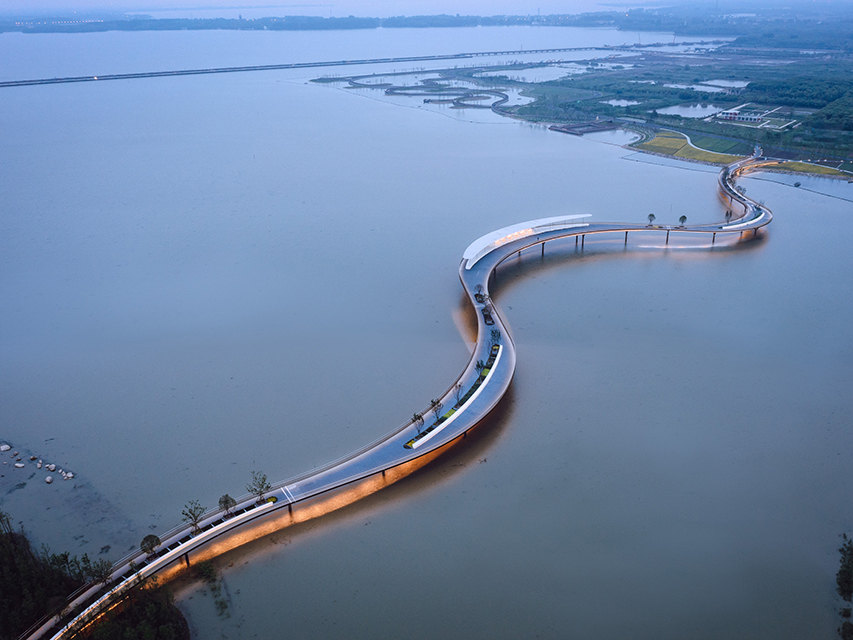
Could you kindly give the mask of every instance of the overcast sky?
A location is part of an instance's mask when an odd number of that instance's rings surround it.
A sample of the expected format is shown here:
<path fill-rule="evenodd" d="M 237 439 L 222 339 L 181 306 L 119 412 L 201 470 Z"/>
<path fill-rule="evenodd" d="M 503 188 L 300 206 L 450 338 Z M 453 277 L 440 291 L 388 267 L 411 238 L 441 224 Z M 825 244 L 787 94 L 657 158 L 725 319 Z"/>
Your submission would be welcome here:
<path fill-rule="evenodd" d="M 609 10 L 616 6 L 620 8 L 635 5 L 637 0 L 622 2 L 616 0 L 359 0 L 252 0 L 0 0 L 1 11 L 23 14 L 53 12 L 92 11 L 143 12 L 163 17 L 161 11 L 181 17 L 191 13 L 196 17 L 230 16 L 231 13 L 242 12 L 244 17 L 256 17 L 280 15 L 357 16 L 422 15 L 443 13 L 477 15 L 513 14 L 558 13 L 577 13 L 587 11 Z M 611 3 L 606 7 L 598 2 Z"/>
<path fill-rule="evenodd" d="M 464 14 L 473 15 L 511 14 L 515 15 L 573 13 L 620 9 L 642 6 L 648 7 L 683 4 L 688 0 L 290 0 L 172 0 L 0 0 L 0 12 L 26 15 L 36 13 L 65 13 L 93 11 L 138 12 L 160 17 L 236 17 L 240 13 L 245 18 L 288 15 L 343 16 L 349 15 L 383 17 L 394 15 Z M 705 0 L 710 6 L 714 1 L 720 6 L 742 7 L 744 11 L 755 5 L 767 6 L 776 3 L 783 6 L 824 7 L 853 7 L 853 0 L 746 0 L 740 3 L 729 0 Z"/>

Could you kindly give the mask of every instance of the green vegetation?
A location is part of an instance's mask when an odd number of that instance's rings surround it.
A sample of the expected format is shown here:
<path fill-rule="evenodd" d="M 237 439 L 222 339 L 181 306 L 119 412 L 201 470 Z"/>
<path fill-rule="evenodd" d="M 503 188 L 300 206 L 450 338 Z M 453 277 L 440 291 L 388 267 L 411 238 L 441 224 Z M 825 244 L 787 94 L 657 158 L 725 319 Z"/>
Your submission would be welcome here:
<path fill-rule="evenodd" d="M 197 565 L 196 570 L 198 575 L 209 587 L 214 600 L 214 604 L 218 615 L 223 619 L 231 617 L 228 608 L 228 602 L 223 595 L 221 581 L 213 565 L 210 561 L 203 561 Z"/>
<path fill-rule="evenodd" d="M 717 153 L 703 150 L 690 145 L 688 137 L 681 133 L 670 131 L 660 131 L 650 140 L 636 144 L 635 147 L 644 150 L 680 158 L 696 160 L 717 164 L 728 164 L 738 159 L 739 156 Z"/>
<path fill-rule="evenodd" d="M 219 502 L 219 507 L 224 511 L 225 515 L 229 515 L 231 510 L 237 505 L 236 500 L 227 493 L 220 497 Z"/>
<path fill-rule="evenodd" d="M 10 640 L 16 638 L 44 616 L 56 614 L 66 609 L 67 597 L 87 583 L 108 583 L 112 570 L 112 563 L 105 559 L 91 561 L 85 553 L 80 560 L 66 553 L 53 553 L 45 546 L 40 553 L 35 553 L 23 532 L 13 531 L 9 515 L 0 510 L 0 640 Z M 189 640 L 189 629 L 181 613 L 173 606 L 171 594 L 152 580 L 131 591 L 120 604 L 98 622 L 87 637 L 97 640 Z M 146 536 L 142 546 L 143 550 L 151 543 L 156 536 Z"/>
<path fill-rule="evenodd" d="M 431 399 L 430 402 L 430 407 L 433 413 L 436 424 L 439 419 L 443 405 L 444 404 L 437 399 Z"/>
<path fill-rule="evenodd" d="M 118 20 L 111 16 L 85 21 L 80 16 L 0 21 L 0 30 L 37 31 L 173 30 L 177 29 L 304 30 L 494 26 L 561 26 L 622 29 L 633 33 L 646 31 L 667 32 L 688 36 L 735 37 L 734 42 L 712 41 L 706 51 L 686 56 L 639 43 L 611 49 L 616 58 L 603 62 L 600 52 L 574 63 L 587 70 L 552 82 L 528 83 L 510 80 L 512 71 L 546 63 L 509 65 L 499 70 L 501 76 L 476 76 L 483 68 L 462 67 L 443 71 L 444 80 L 462 80 L 486 88 L 514 87 L 535 100 L 523 105 L 493 107 L 499 112 L 534 122 L 554 124 L 580 123 L 601 118 L 628 118 L 641 124 L 682 131 L 703 151 L 731 156 L 746 156 L 757 143 L 771 156 L 793 160 L 808 160 L 816 155 L 828 158 L 824 164 L 834 166 L 853 155 L 853 38 L 853 21 L 842 3 L 799 4 L 796 8 L 752 6 L 744 12 L 704 4 L 685 2 L 664 8 L 546 16 L 475 16 L 445 15 L 374 18 L 355 17 L 327 18 L 298 16 L 250 19 L 153 19 L 141 16 Z M 723 110 L 749 102 L 768 115 L 762 122 L 737 122 L 685 117 L 664 111 L 672 107 L 711 104 Z M 457 107 L 471 107 L 471 101 L 487 99 L 484 94 L 461 95 L 458 89 L 446 98 Z M 714 162 L 725 161 L 684 147 L 678 157 Z M 715 80 L 738 81 L 714 87 L 707 83 Z M 435 86 L 437 97 L 448 88 Z"/>
<path fill-rule="evenodd" d="M 199 523 L 201 518 L 205 512 L 205 508 L 196 500 L 193 500 L 186 504 L 182 512 L 183 520 L 191 524 L 193 533 L 197 533 L 199 530 Z"/>
<path fill-rule="evenodd" d="M 461 80 L 494 89 L 504 87 L 516 88 L 535 100 L 524 105 L 498 108 L 500 112 L 530 121 L 563 124 L 583 123 L 598 120 L 628 119 L 636 124 L 681 131 L 689 136 L 697 148 L 729 156 L 748 156 L 757 143 L 771 156 L 794 160 L 812 160 L 815 156 L 827 158 L 825 164 L 835 167 L 853 154 L 853 59 L 846 54 L 810 55 L 795 51 L 737 49 L 727 45 L 691 57 L 686 65 L 684 56 L 658 51 L 646 51 L 636 45 L 618 57 L 619 65 L 596 58 L 576 62 L 586 70 L 546 83 L 528 83 L 510 80 L 513 71 L 540 66 L 546 63 L 507 65 L 501 76 L 479 76 L 486 67 L 450 69 L 442 72 L 442 80 Z M 707 117 L 691 117 L 665 112 L 674 107 L 714 106 L 718 111 L 746 104 L 764 117 L 760 122 L 728 121 Z M 680 157 L 723 163 L 725 158 L 715 158 L 684 149 Z"/>
<path fill-rule="evenodd" d="M 695 146 L 705 150 L 717 153 L 734 155 L 739 156 L 748 156 L 752 154 L 753 150 L 753 146 L 740 141 L 706 136 L 694 136 L 690 137 L 692 142 Z"/>
<path fill-rule="evenodd" d="M 841 556 L 840 567 L 836 577 L 837 587 L 838 592 L 844 601 L 849 602 L 853 601 L 853 538 L 848 538 L 846 534 L 843 534 L 843 543 L 839 551 Z"/>
<path fill-rule="evenodd" d="M 140 545 L 140 549 L 148 556 L 152 555 L 156 549 L 161 543 L 161 541 L 159 537 L 153 534 L 149 534 L 144 537 Z"/>
<path fill-rule="evenodd" d="M 102 618 L 98 622 L 88 637 L 94 640 L 189 640 L 189 631 L 187 623 L 180 611 L 175 607 L 172 594 L 166 587 L 157 585 L 156 579 L 152 578 L 145 584 L 130 591 L 125 599 Z"/>
<path fill-rule="evenodd" d="M 456 405 L 458 405 L 461 399 L 463 391 L 463 386 L 461 382 L 457 382 L 453 388 L 454 396 L 456 400 Z"/>
<path fill-rule="evenodd" d="M 805 121 L 810 126 L 816 129 L 827 129 L 834 130 L 853 131 L 853 89 L 842 97 L 829 103 L 818 111 L 810 115 Z"/>
<path fill-rule="evenodd" d="M 756 25 L 749 34 L 738 37 L 734 42 L 733 46 L 750 48 L 803 49 L 821 49 L 830 50 L 853 51 L 853 24 L 849 17 L 845 19 L 824 22 L 810 21 L 791 22 L 764 26 Z"/>
<path fill-rule="evenodd" d="M 639 148 L 658 153 L 669 155 L 673 155 L 681 149 L 687 144 L 687 139 L 684 135 L 677 132 L 667 131 L 659 131 L 651 140 L 635 145 Z"/>
<path fill-rule="evenodd" d="M 86 555 L 80 560 L 66 553 L 54 554 L 45 546 L 39 554 L 33 550 L 29 541 L 22 531 L 14 531 L 9 515 L 0 510 L 0 638 L 15 638 L 43 616 L 63 606 L 67 597 L 93 577 L 91 563 Z"/>
<path fill-rule="evenodd" d="M 853 22 L 844 11 L 843 3 L 817 3 L 812 8 L 802 3 L 795 7 L 767 6 L 751 6 L 748 12 L 733 13 L 729 7 L 712 8 L 711 4 L 685 2 L 680 5 L 645 10 L 613 11 L 580 14 L 475 16 L 461 15 L 398 16 L 385 18 L 288 16 L 279 18 L 235 19 L 155 19 L 139 15 L 117 20 L 114 15 L 90 16 L 95 20 L 83 21 L 79 15 L 32 19 L 22 16 L 0 22 L 0 31 L 49 32 L 66 32 L 223 29 L 228 30 L 336 30 L 390 28 L 440 28 L 486 26 L 526 26 L 614 28 L 632 32 L 644 31 L 671 32 L 679 35 L 736 37 L 734 45 L 742 49 L 765 48 L 798 50 L 807 49 L 822 49 L 853 51 Z"/>
<path fill-rule="evenodd" d="M 439 401 L 434 399 L 429 402 L 436 417 L 436 421 L 426 429 L 422 431 L 418 428 L 418 435 L 407 442 L 404 447 L 410 449 L 414 448 L 416 442 L 438 428 L 443 422 L 449 418 L 468 401 L 484 382 L 489 373 L 491 367 L 494 363 L 500 350 L 499 344 L 492 344 L 487 361 L 478 360 L 476 364 L 476 368 L 478 372 L 478 376 L 474 383 L 462 397 L 457 402 L 454 406 L 443 415 L 439 416 L 443 405 Z"/>
<path fill-rule="evenodd" d="M 750 82 L 744 94 L 745 101 L 768 103 L 781 103 L 792 106 L 811 107 L 821 108 L 847 95 L 849 91 L 853 90 L 853 81 L 838 80 L 829 78 L 811 77 L 793 77 L 782 80 L 773 80 Z"/>
<path fill-rule="evenodd" d="M 837 591 L 842 600 L 849 603 L 853 600 L 853 538 L 849 538 L 846 534 L 842 534 L 842 545 L 839 549 L 840 557 L 840 566 L 836 576 Z M 850 607 L 843 607 L 840 612 L 842 620 L 838 632 L 843 640 L 853 640 L 853 624 L 850 620 L 852 611 Z"/>
<path fill-rule="evenodd" d="M 830 167 L 802 162 L 787 162 L 779 165 L 779 169 L 801 173 L 810 173 L 822 175 L 829 175 L 842 176 L 847 174 Z"/>
<path fill-rule="evenodd" d="M 252 471 L 252 481 L 247 486 L 247 491 L 257 497 L 258 503 L 263 503 L 265 494 L 271 489 L 271 485 L 268 481 L 265 473 L 254 471 Z"/>
<path fill-rule="evenodd" d="M 112 563 L 105 559 L 101 558 L 92 562 L 88 571 L 89 575 L 93 581 L 99 583 L 105 587 L 109 582 L 113 572 L 113 567 Z"/>

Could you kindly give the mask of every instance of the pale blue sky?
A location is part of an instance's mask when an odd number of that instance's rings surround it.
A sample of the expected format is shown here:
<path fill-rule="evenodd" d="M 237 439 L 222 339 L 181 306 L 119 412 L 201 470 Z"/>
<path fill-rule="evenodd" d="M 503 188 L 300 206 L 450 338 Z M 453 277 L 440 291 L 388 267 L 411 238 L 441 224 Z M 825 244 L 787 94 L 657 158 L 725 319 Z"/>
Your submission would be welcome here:
<path fill-rule="evenodd" d="M 365 0 L 275 0 L 36 0 L 0 0 L 3 12 L 29 13 L 61 10 L 65 12 L 100 10 L 123 12 L 131 10 L 152 13 L 167 11 L 180 17 L 193 13 L 194 17 L 207 17 L 242 10 L 244 17 L 258 17 L 271 15 L 372 16 L 440 14 L 441 13 L 479 15 L 514 14 L 543 13 L 577 13 L 587 11 L 610 10 L 614 4 L 620 8 L 636 5 L 637 0 L 622 2 L 611 0 Z M 605 6 L 599 2 L 610 4 Z"/>
<path fill-rule="evenodd" d="M 513 15 L 575 13 L 620 9 L 643 6 L 649 7 L 684 4 L 686 0 L 0 0 L 0 13 L 15 13 L 19 14 L 88 12 L 92 11 L 143 12 L 159 17 L 236 17 L 240 14 L 247 18 L 281 15 L 356 16 L 426 15 L 446 13 L 451 14 L 486 15 L 509 14 Z M 727 4 L 736 7 L 780 5 L 785 7 L 798 6 L 811 8 L 822 7 L 838 9 L 853 6 L 853 0 L 747 0 L 743 3 L 726 0 L 717 0 L 720 6 Z M 709 5 L 715 0 L 704 0 Z"/>

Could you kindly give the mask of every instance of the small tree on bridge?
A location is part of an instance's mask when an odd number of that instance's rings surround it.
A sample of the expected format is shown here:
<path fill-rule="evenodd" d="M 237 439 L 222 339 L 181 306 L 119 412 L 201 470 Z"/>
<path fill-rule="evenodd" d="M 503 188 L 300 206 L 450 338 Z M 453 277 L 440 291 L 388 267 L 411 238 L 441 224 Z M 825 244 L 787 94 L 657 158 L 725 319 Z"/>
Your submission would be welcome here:
<path fill-rule="evenodd" d="M 196 533 L 200 530 L 198 525 L 202 516 L 206 510 L 197 500 L 193 500 L 186 504 L 182 512 L 183 520 L 191 524 L 192 532 Z"/>
<path fill-rule="evenodd" d="M 648 217 L 649 225 L 650 226 L 652 225 L 655 219 L 656 218 L 654 214 L 650 213 L 647 217 Z"/>
<path fill-rule="evenodd" d="M 455 384 L 453 388 L 456 401 L 456 407 L 460 404 L 463 393 L 463 386 L 461 381 Z"/>
<path fill-rule="evenodd" d="M 422 414 L 415 412 L 412 418 L 412 422 L 416 427 L 418 433 L 420 433 L 420 429 L 424 422 Z"/>
<path fill-rule="evenodd" d="M 140 544 L 140 548 L 147 556 L 151 556 L 159 545 L 162 543 L 159 537 L 153 534 L 149 534 L 144 537 Z"/>
<path fill-rule="evenodd" d="M 491 329 L 491 344 L 496 345 L 500 344 L 501 338 L 501 333 L 499 329 Z"/>
<path fill-rule="evenodd" d="M 89 572 L 90 577 L 96 582 L 104 586 L 108 584 L 112 575 L 112 570 L 113 566 L 111 562 L 103 558 L 97 560 L 90 565 Z"/>
<path fill-rule="evenodd" d="M 252 471 L 252 481 L 247 485 L 247 489 L 249 492 L 257 497 L 257 502 L 259 503 L 263 502 L 265 494 L 271 489 L 271 484 L 268 482 L 266 474 L 260 472 Z"/>
<path fill-rule="evenodd" d="M 682 227 L 684 226 L 687 220 L 687 216 L 685 215 L 681 215 L 679 218 L 679 222 Z"/>
<path fill-rule="evenodd" d="M 223 510 L 225 515 L 230 515 L 230 511 L 236 506 L 236 500 L 227 493 L 220 497 L 219 502 L 219 507 Z"/>
<path fill-rule="evenodd" d="M 429 402 L 434 416 L 435 422 L 437 422 L 440 414 L 443 407 L 443 403 L 437 399 L 433 399 Z"/>

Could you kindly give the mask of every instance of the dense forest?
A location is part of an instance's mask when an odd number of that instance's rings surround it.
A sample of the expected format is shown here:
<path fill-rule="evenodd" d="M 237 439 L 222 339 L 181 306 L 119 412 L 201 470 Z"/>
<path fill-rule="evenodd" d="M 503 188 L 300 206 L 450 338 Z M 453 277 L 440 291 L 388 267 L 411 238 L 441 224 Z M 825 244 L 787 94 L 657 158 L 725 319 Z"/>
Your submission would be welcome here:
<path fill-rule="evenodd" d="M 165 587 L 159 586 L 153 581 L 143 587 L 133 589 L 122 605 L 113 610 L 99 622 L 90 636 L 91 640 L 188 640 L 190 636 L 187 622 L 178 609 L 174 606 L 172 593 Z"/>
<path fill-rule="evenodd" d="M 54 614 L 63 608 L 69 595 L 88 582 L 106 582 L 111 574 L 111 563 L 104 559 L 92 561 L 85 554 L 79 559 L 67 552 L 53 553 L 45 546 L 37 553 L 23 532 L 14 530 L 10 516 L 0 510 L 0 640 L 14 640 L 45 615 Z M 126 601 L 96 627 L 91 637 L 97 640 L 174 640 L 189 638 L 187 623 L 174 606 L 169 592 L 152 583 L 142 588 L 133 590 Z"/>
<path fill-rule="evenodd" d="M 844 602 L 849 603 L 853 602 L 853 539 L 844 534 L 842 536 L 843 544 L 838 550 L 841 556 L 839 569 L 836 576 L 837 592 Z M 842 620 L 838 632 L 843 640 L 853 640 L 853 623 L 851 619 L 853 612 L 849 606 L 844 606 L 840 612 Z"/>
<path fill-rule="evenodd" d="M 853 131 L 853 80 L 835 80 L 812 77 L 793 77 L 785 80 L 751 82 L 742 95 L 744 100 L 765 104 L 779 104 L 796 107 L 818 108 L 818 110 L 804 120 L 804 124 L 815 129 L 843 131 Z"/>
<path fill-rule="evenodd" d="M 743 95 L 746 100 L 772 104 L 783 104 L 793 106 L 822 108 L 837 100 L 845 97 L 853 88 L 853 80 L 834 80 L 811 77 L 793 77 L 785 80 L 771 81 L 758 81 L 750 83 Z"/>
<path fill-rule="evenodd" d="M 91 573 L 91 563 L 85 554 L 82 561 L 66 553 L 54 554 L 44 547 L 40 553 L 33 550 L 29 541 L 23 533 L 14 530 L 9 515 L 0 510 L 0 640 L 14 639 L 42 616 L 64 603 L 67 596 L 87 581 L 87 573 Z"/>

